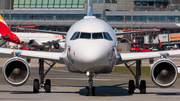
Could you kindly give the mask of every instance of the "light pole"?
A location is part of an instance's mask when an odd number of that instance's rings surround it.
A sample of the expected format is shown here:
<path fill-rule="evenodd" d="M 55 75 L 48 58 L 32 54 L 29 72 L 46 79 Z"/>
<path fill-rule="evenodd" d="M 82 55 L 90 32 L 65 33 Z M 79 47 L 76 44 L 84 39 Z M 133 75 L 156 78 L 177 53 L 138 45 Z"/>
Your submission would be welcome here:
<path fill-rule="evenodd" d="M 131 11 L 131 31 L 133 31 L 133 8 Z M 133 38 L 133 34 L 131 34 L 131 41 L 135 40 Z"/>
<path fill-rule="evenodd" d="M 4 0 L 3 1 L 3 19 L 4 17 Z"/>
<path fill-rule="evenodd" d="M 125 29 L 125 0 L 124 1 L 124 31 Z"/>
<path fill-rule="evenodd" d="M 11 31 L 11 10 L 12 0 L 10 0 L 10 8 L 9 17 L 10 21 L 9 28 Z"/>

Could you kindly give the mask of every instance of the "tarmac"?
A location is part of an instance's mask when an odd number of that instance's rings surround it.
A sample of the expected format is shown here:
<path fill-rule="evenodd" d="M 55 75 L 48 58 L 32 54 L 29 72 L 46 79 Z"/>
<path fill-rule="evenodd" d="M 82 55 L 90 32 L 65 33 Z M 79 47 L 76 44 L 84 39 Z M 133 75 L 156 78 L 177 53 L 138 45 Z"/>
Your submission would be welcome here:
<path fill-rule="evenodd" d="M 83 74 L 81 74 L 71 73 L 67 71 L 64 65 L 62 65 L 56 64 L 51 70 L 46 77 L 46 79 L 51 79 L 52 86 L 51 89 L 51 93 L 45 93 L 45 89 L 40 89 L 40 93 L 33 93 L 33 80 L 39 78 L 38 72 L 38 60 L 36 59 L 32 59 L 30 66 L 30 70 L 31 72 L 29 80 L 27 81 L 25 85 L 19 87 L 15 87 L 8 84 L 4 79 L 2 75 L 2 67 L 4 63 L 9 58 L 0 58 L 0 100 L 9 101 L 13 100 L 14 101 L 24 100 L 47 101 L 51 100 L 52 101 L 97 101 L 95 100 L 100 101 L 100 100 L 105 101 L 132 101 L 130 100 L 137 101 L 143 100 L 148 101 L 169 101 L 171 100 L 176 101 L 180 99 L 180 79 L 177 79 L 176 83 L 171 87 L 166 89 L 162 88 L 160 88 L 153 83 L 151 79 L 151 77 L 141 77 L 141 80 L 146 80 L 147 86 L 146 94 L 140 94 L 140 90 L 136 89 L 134 94 L 132 95 L 128 94 L 128 81 L 135 78 L 131 75 L 117 74 L 113 73 L 107 74 L 101 74 L 94 77 L 94 86 L 96 86 L 96 96 L 85 96 L 85 86 L 89 86 L 87 82 L 88 78 Z M 180 65 L 179 58 L 180 56 L 174 56 L 169 58 L 170 59 L 174 61 L 177 65 Z M 143 60 L 141 65 L 149 65 L 147 60 Z M 45 67 L 46 71 L 47 69 L 47 64 Z M 158 58 L 154 59 L 157 60 Z"/>

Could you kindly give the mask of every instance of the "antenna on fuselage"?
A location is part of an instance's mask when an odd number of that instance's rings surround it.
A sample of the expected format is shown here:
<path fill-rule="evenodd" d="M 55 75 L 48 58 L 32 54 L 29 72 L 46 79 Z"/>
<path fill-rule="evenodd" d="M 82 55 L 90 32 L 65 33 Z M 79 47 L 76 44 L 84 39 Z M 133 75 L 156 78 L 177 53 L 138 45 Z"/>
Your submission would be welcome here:
<path fill-rule="evenodd" d="M 92 0 L 87 0 L 87 16 L 92 16 L 93 14 L 92 15 L 93 9 L 93 4 Z"/>

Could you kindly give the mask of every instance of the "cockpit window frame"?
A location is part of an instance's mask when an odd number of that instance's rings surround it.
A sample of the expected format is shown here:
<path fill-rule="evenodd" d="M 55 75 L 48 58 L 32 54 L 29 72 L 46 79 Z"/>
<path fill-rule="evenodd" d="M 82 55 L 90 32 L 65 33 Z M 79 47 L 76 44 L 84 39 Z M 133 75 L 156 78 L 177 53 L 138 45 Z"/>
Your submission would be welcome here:
<path fill-rule="evenodd" d="M 70 40 L 76 40 L 76 39 L 79 39 L 80 36 L 80 32 L 75 32 L 73 35 Z M 75 37 L 78 36 L 78 37 Z M 78 35 L 77 35 L 78 34 Z"/>
<path fill-rule="evenodd" d="M 75 32 L 70 39 L 71 40 L 81 39 L 91 39 L 95 40 L 100 39 L 105 39 L 111 41 L 113 41 L 113 39 L 109 33 L 107 32 L 90 32 L 92 33 L 85 32 Z M 90 34 L 90 38 L 89 35 L 87 38 L 85 37 L 81 37 L 82 35 L 82 33 L 85 33 Z M 96 37 L 93 37 L 93 33 L 94 34 L 98 33 L 96 34 L 100 33 L 98 34 L 102 33 L 100 34 L 103 35 L 98 38 L 98 35 L 96 39 Z M 78 34 L 78 35 L 77 36 L 77 34 Z"/>
<path fill-rule="evenodd" d="M 104 39 L 104 36 L 102 32 L 96 32 L 92 33 L 92 40 L 93 39 Z M 97 37 L 97 38 L 93 36 L 95 34 L 100 34 L 101 33 L 102 38 L 98 37 L 100 38 Z"/>
<path fill-rule="evenodd" d="M 102 32 L 104 37 L 104 39 L 111 41 L 113 41 L 113 39 L 109 33 L 107 32 Z M 107 38 L 105 35 L 105 34 L 108 36 Z"/>
<path fill-rule="evenodd" d="M 81 31 L 79 38 L 82 39 L 92 39 L 92 33 L 82 32 Z M 82 33 L 85 34 L 90 34 L 90 37 L 82 37 Z"/>

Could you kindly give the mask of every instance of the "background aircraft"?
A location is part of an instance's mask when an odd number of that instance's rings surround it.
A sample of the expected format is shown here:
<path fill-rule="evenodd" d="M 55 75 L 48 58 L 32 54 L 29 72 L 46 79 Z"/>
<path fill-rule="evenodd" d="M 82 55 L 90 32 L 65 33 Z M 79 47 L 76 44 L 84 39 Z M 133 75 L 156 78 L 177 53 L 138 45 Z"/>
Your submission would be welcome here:
<path fill-rule="evenodd" d="M 63 35 L 52 34 L 44 33 L 15 33 L 11 32 L 1 15 L 0 16 L 0 21 L 2 29 L 1 34 L 2 39 L 6 40 L 7 41 L 12 42 L 18 44 L 24 44 L 32 46 L 37 48 L 38 49 L 42 50 L 46 47 L 45 46 L 53 45 L 55 49 L 58 49 L 65 48 L 65 36 Z M 4 42 L 6 41 L 2 41 Z"/>
<path fill-rule="evenodd" d="M 124 63 L 130 70 L 134 76 L 135 84 L 133 79 L 129 81 L 128 90 L 129 94 L 133 94 L 135 89 L 139 89 L 141 93 L 146 94 L 146 82 L 143 80 L 140 81 L 141 71 L 141 59 L 151 59 L 157 57 L 161 58 L 154 63 L 151 68 L 151 75 L 152 81 L 156 84 L 161 87 L 166 88 L 173 85 L 177 78 L 178 73 L 177 72 L 177 67 L 175 63 L 167 58 L 167 56 L 172 55 L 180 55 L 180 50 L 168 51 L 162 51 L 142 53 L 118 53 L 116 48 L 117 42 L 116 35 L 122 34 L 124 33 L 115 33 L 113 29 L 105 21 L 98 19 L 92 15 L 92 0 L 87 1 L 88 6 L 87 9 L 88 15 L 81 20 L 72 25 L 72 26 L 67 33 L 65 42 L 66 44 L 65 50 L 62 52 L 48 52 L 36 51 L 18 50 L 12 49 L 0 48 L 0 54 L 11 55 L 15 55 L 4 63 L 2 72 L 5 79 L 8 83 L 14 86 L 19 86 L 24 84 L 29 78 L 30 70 L 28 63 L 21 57 L 34 58 L 39 59 L 39 69 L 40 81 L 37 79 L 34 80 L 33 87 L 33 92 L 38 93 L 40 88 L 44 88 L 46 92 L 51 92 L 51 81 L 48 79 L 44 82 L 45 77 L 49 70 L 53 67 L 56 62 L 61 63 L 65 63 L 67 70 L 74 73 L 82 73 L 86 74 L 89 79 L 88 81 L 89 85 L 85 90 L 85 95 L 88 96 L 90 92 L 95 96 L 95 88 L 93 85 L 93 80 L 94 74 L 111 73 L 114 69 L 116 64 Z M 50 65 L 49 69 L 44 73 L 44 60 L 49 60 L 55 62 Z M 126 64 L 130 61 L 135 61 L 136 65 L 136 74 L 131 71 L 131 65 Z M 0 31 L 2 31 L 6 36 L 7 31 L 0 27 Z M 4 23 L 0 23 L 1 26 Z"/>

